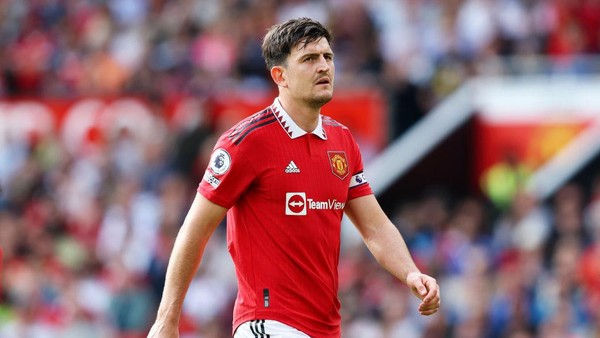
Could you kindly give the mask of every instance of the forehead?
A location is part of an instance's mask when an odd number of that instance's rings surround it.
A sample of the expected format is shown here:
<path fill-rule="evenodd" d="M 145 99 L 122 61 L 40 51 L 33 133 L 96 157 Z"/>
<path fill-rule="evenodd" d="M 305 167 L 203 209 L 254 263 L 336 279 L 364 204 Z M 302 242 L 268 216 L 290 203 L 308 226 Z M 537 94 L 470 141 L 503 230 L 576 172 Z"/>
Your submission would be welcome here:
<path fill-rule="evenodd" d="M 319 38 L 319 39 L 311 42 L 305 45 L 303 41 L 299 42 L 292 48 L 291 55 L 301 55 L 319 53 L 317 54 L 328 53 L 333 53 L 330 45 L 326 38 Z"/>

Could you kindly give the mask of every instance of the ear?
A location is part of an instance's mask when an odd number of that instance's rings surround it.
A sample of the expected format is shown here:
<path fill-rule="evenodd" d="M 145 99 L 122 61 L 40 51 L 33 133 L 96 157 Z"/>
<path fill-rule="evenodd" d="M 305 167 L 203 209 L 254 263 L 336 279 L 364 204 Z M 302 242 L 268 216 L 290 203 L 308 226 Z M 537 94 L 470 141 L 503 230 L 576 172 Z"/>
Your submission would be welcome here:
<path fill-rule="evenodd" d="M 271 68 L 270 73 L 271 76 L 273 80 L 277 86 L 286 87 L 287 87 L 287 83 L 285 79 L 286 75 L 285 72 L 285 68 L 282 66 L 275 66 Z"/>

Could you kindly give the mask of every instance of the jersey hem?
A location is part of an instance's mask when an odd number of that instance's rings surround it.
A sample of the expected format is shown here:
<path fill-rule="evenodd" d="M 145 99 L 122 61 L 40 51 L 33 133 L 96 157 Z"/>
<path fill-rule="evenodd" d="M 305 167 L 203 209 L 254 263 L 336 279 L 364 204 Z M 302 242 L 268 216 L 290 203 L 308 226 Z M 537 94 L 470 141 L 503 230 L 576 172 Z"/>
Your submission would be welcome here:
<path fill-rule="evenodd" d="M 324 331 L 311 329 L 309 327 L 289 319 L 289 317 L 280 316 L 274 313 L 264 314 L 258 313 L 254 315 L 244 316 L 234 320 L 232 328 L 232 334 L 234 334 L 238 327 L 244 323 L 253 320 L 271 320 L 278 321 L 295 329 L 296 329 L 312 338 L 337 338 L 341 337 L 341 328 L 338 324 L 336 329 L 331 331 L 323 330 Z"/>

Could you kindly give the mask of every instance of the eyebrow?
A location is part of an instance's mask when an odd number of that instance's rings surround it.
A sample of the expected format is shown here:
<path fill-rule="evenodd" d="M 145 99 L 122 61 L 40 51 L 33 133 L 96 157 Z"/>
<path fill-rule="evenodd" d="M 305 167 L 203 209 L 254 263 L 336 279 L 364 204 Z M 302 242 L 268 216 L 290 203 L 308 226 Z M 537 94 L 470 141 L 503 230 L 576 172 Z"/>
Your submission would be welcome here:
<path fill-rule="evenodd" d="M 321 53 L 317 52 L 312 52 L 314 53 L 309 53 L 301 54 L 299 57 L 299 59 L 304 59 L 302 58 L 309 57 L 318 56 L 322 54 L 322 55 L 334 57 L 334 53 L 332 52 L 325 52 Z"/>

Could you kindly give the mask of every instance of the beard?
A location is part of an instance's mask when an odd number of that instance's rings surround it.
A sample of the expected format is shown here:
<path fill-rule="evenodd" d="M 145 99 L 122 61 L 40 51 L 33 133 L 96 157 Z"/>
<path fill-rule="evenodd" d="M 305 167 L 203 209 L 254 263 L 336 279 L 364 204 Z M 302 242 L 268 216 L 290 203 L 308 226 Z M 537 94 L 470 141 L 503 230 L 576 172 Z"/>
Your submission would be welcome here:
<path fill-rule="evenodd" d="M 312 107 L 316 108 L 320 108 L 330 101 L 332 100 L 333 94 L 331 93 L 326 93 L 328 94 L 316 95 L 314 96 L 308 99 L 307 98 L 307 103 Z"/>

